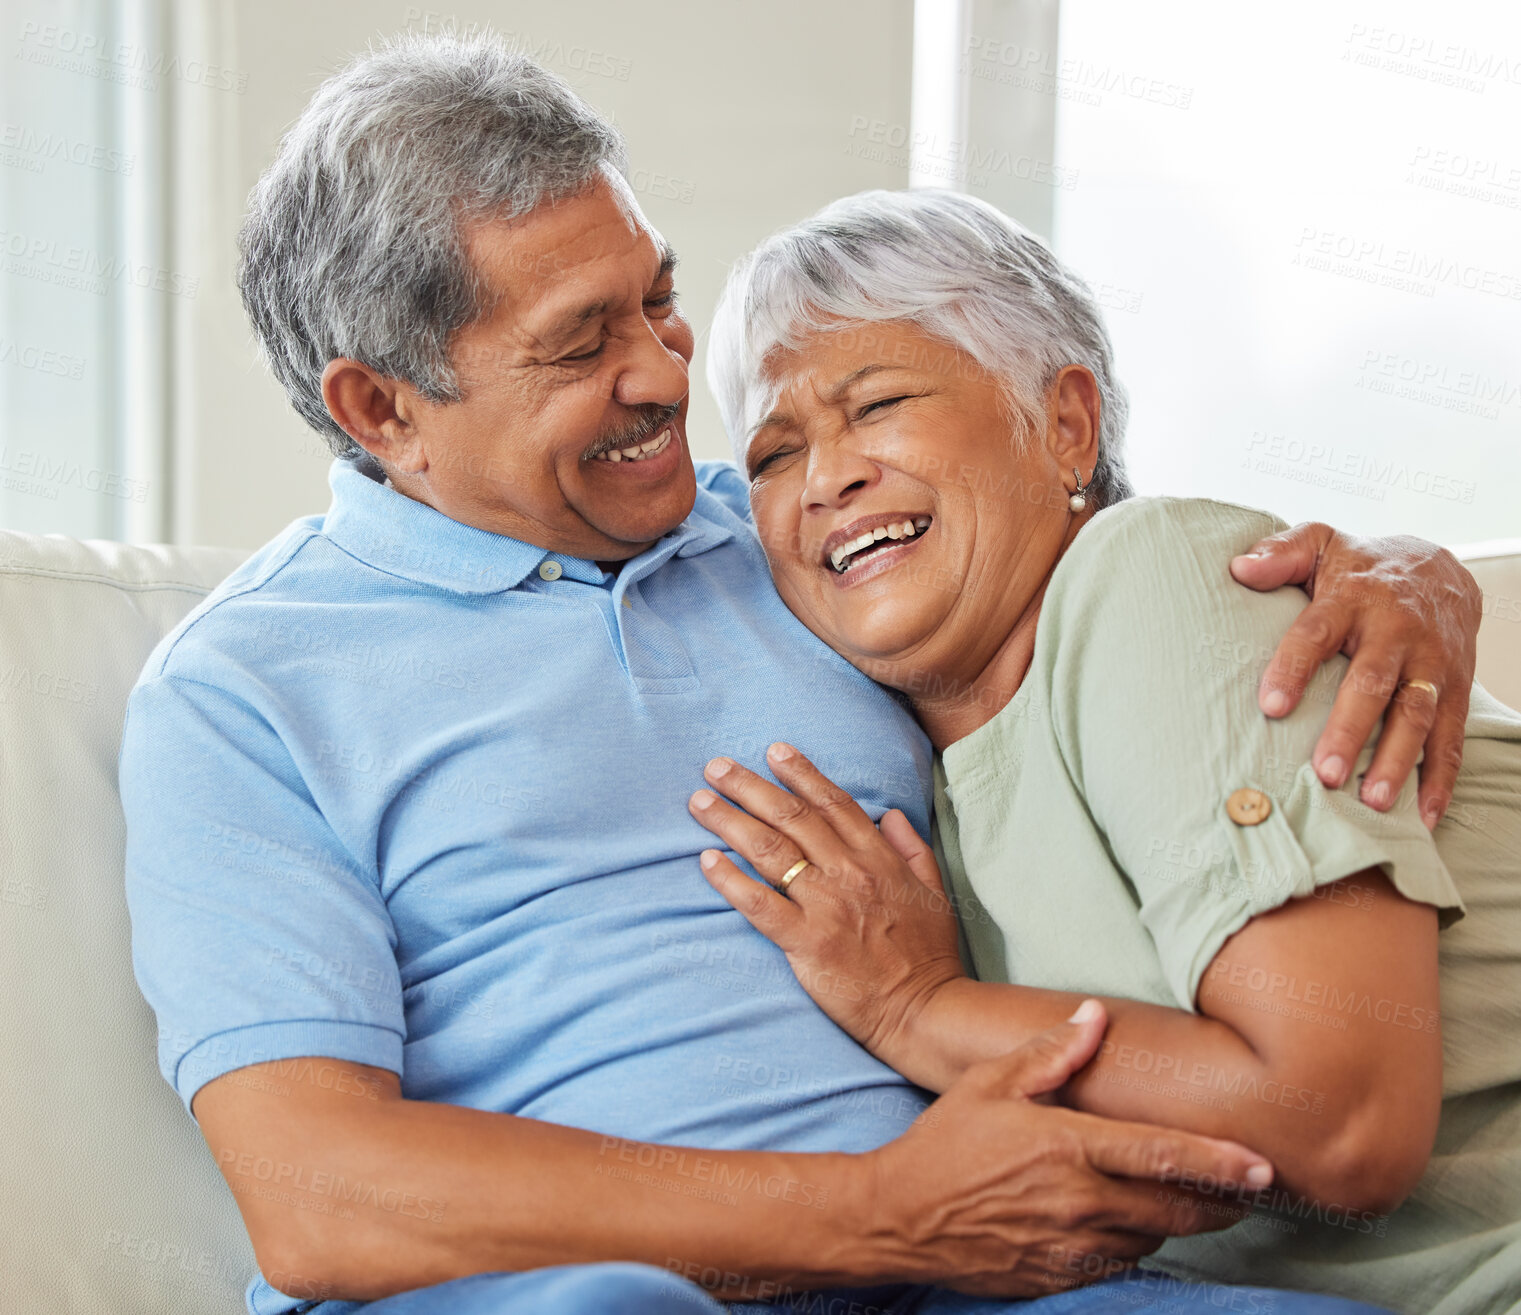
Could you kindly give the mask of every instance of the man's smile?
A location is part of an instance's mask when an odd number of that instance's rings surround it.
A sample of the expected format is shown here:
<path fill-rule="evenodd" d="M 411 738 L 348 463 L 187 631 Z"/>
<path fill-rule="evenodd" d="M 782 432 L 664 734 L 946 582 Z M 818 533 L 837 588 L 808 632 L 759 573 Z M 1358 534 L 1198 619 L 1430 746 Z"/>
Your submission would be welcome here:
<path fill-rule="evenodd" d="M 593 460 L 611 463 L 634 462 L 647 460 L 665 450 L 673 435 L 672 429 L 667 427 L 651 438 L 625 447 L 613 449 L 597 455 Z"/>
<path fill-rule="evenodd" d="M 587 469 L 598 472 L 604 477 L 646 485 L 656 484 L 676 473 L 685 461 L 685 444 L 678 431 L 677 423 L 671 423 L 651 437 L 623 448 L 612 450 L 582 462 Z"/>

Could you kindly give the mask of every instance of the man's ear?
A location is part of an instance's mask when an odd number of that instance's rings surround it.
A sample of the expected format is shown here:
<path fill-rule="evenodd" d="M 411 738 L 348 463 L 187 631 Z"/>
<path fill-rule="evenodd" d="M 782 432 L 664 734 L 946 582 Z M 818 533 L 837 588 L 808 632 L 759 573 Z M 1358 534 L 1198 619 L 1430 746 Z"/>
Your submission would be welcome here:
<path fill-rule="evenodd" d="M 322 377 L 322 397 L 334 422 L 388 470 L 412 475 L 427 468 L 426 454 L 412 417 L 417 407 L 413 390 L 403 382 L 381 374 L 370 367 L 351 358 L 336 358 L 328 362 Z"/>
<path fill-rule="evenodd" d="M 1064 367 L 1057 376 L 1047 393 L 1048 424 L 1047 441 L 1049 450 L 1064 473 L 1076 467 L 1087 483 L 1097 461 L 1101 402 L 1095 377 L 1088 368 L 1076 364 Z"/>

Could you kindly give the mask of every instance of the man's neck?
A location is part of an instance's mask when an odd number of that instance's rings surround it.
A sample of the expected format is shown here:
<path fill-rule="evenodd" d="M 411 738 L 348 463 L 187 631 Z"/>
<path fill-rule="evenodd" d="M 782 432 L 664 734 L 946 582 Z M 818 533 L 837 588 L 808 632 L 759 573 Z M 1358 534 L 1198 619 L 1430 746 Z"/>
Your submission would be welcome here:
<path fill-rule="evenodd" d="M 400 479 L 375 463 L 375 468 L 384 486 L 402 495 L 429 507 L 463 524 L 531 544 L 548 552 L 585 559 L 589 558 L 588 552 L 566 547 L 557 547 L 542 541 L 551 536 L 545 527 L 526 522 L 522 526 L 512 525 L 484 524 L 477 520 L 466 519 L 440 507 L 421 480 L 403 475 Z M 618 576 L 624 562 L 593 559 L 602 570 Z M 633 555 L 647 550 L 656 541 L 652 541 L 637 550 Z"/>

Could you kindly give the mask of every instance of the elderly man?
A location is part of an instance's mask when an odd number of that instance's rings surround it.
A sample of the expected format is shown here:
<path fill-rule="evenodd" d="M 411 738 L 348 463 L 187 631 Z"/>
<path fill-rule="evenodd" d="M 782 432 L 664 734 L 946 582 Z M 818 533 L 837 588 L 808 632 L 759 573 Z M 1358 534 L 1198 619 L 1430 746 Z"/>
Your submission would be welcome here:
<path fill-rule="evenodd" d="M 299 411 L 335 448 L 330 510 L 297 522 L 240 568 L 159 647 L 131 699 L 121 761 L 137 976 L 160 1021 L 160 1066 L 198 1122 L 242 1210 L 262 1272 L 248 1290 L 251 1312 L 574 1312 L 719 1311 L 716 1301 L 964 1315 L 1111 1275 L 1168 1236 L 1229 1223 L 1216 1203 L 1157 1179 L 1268 1181 L 1272 1168 L 1240 1146 L 1087 1116 L 1044 1102 L 1097 1048 L 1102 1025 L 1079 1020 L 971 1073 L 936 1104 L 841 1033 L 697 868 L 706 834 L 683 805 L 706 760 L 786 737 L 878 815 L 895 806 L 926 832 L 929 749 L 902 707 L 809 635 L 776 598 L 732 467 L 691 463 L 684 427 L 693 336 L 674 299 L 674 255 L 638 212 L 616 132 L 554 77 L 494 44 L 414 41 L 373 53 L 321 87 L 257 189 L 244 235 L 243 298 L 274 370 Z M 1397 545 L 1366 549 L 1312 528 L 1266 550 L 1254 583 L 1271 588 L 1316 563 L 1316 635 L 1292 635 L 1273 680 L 1291 704 L 1314 662 L 1352 635 L 1367 671 L 1410 669 L 1465 690 L 1472 667 L 1472 586 L 1449 559 Z M 1123 1304 L 1346 1311 L 1319 1298 L 1115 1279 L 1050 1299 L 1061 1311 Z M 1368 679 L 1351 688 L 1331 735 L 1360 743 L 1388 699 Z M 1397 707 L 1379 771 L 1403 779 L 1425 734 Z M 1457 600 L 1416 635 L 1391 602 L 1446 594 Z M 1361 584 L 1360 610 L 1335 601 L 1355 576 L 1393 567 L 1402 592 Z M 1431 775 L 1427 795 L 1440 803 L 1451 776 Z M 843 979 L 816 989 L 863 992 L 873 984 Z"/>

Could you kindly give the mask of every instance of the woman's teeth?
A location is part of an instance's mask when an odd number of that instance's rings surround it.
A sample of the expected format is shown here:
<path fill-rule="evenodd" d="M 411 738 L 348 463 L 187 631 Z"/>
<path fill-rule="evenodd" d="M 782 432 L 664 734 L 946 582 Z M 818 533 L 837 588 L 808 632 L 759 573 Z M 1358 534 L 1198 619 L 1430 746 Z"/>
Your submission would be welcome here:
<path fill-rule="evenodd" d="M 657 455 L 668 445 L 672 438 L 672 429 L 666 428 L 653 438 L 642 443 L 600 454 L 594 460 L 611 462 L 638 461 Z"/>
<path fill-rule="evenodd" d="M 929 527 L 931 520 L 928 516 L 887 523 L 862 532 L 859 536 L 833 549 L 829 556 L 835 572 L 844 574 L 856 563 L 852 559 L 855 555 L 883 540 L 899 540 L 913 537 Z"/>

